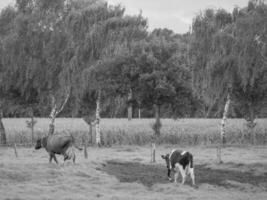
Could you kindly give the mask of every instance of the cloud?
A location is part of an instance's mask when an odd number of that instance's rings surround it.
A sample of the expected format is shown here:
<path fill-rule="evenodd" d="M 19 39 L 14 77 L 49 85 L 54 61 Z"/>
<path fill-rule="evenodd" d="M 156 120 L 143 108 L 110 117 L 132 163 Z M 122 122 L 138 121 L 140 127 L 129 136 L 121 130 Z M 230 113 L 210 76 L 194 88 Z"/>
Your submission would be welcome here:
<path fill-rule="evenodd" d="M 15 1 L 16 0 L 0 0 L 0 10 L 1 10 L 9 5 L 14 5 Z"/>
<path fill-rule="evenodd" d="M 149 24 L 149 30 L 156 28 L 168 28 L 173 30 L 178 33 L 184 33 L 188 31 L 193 19 L 200 11 L 208 7 L 217 8 L 223 8 L 230 11 L 236 6 L 243 7 L 247 5 L 248 0 L 107 0 L 110 4 L 114 5 L 119 3 L 126 8 L 126 13 L 131 15 L 138 14 L 142 9 L 142 13 L 145 18 L 148 18 Z M 10 4 L 14 4 L 15 0 L 0 0 L 0 10 Z"/>
<path fill-rule="evenodd" d="M 163 28 L 165 27 L 173 30 L 179 33 L 184 33 L 188 31 L 194 17 L 202 10 L 209 8 L 223 8 L 230 11 L 236 6 L 243 7 L 246 5 L 248 0 L 196 0 L 136 0 L 107 0 L 111 4 L 116 4 L 121 3 L 126 9 L 126 13 L 131 14 L 138 14 L 141 9 L 143 16 L 148 18 L 149 22 L 149 29 L 151 30 L 155 28 Z"/>

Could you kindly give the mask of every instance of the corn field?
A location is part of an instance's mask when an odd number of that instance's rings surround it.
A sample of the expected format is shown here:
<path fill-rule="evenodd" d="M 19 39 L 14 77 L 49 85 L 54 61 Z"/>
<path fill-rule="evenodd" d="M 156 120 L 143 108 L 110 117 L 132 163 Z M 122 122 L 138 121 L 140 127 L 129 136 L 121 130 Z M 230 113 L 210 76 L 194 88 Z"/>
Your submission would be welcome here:
<path fill-rule="evenodd" d="M 170 119 L 162 119 L 162 123 L 161 134 L 157 140 L 157 143 L 162 144 L 195 145 L 213 145 L 218 143 L 220 130 L 220 119 L 180 119 L 176 120 Z M 145 145 L 150 143 L 153 133 L 152 124 L 154 123 L 154 119 L 134 119 L 130 121 L 126 119 L 106 119 L 101 119 L 101 130 L 103 143 L 109 145 Z M 4 118 L 3 121 L 6 131 L 8 144 L 12 144 L 14 143 L 21 145 L 28 145 L 32 144 L 31 129 L 27 127 L 26 121 L 30 119 L 24 118 Z M 245 119 L 228 119 L 226 126 L 226 143 L 230 145 L 252 144 L 252 133 L 248 131 Z M 78 143 L 82 143 L 85 136 L 88 137 L 89 131 L 89 127 L 81 118 L 57 118 L 55 125 L 55 132 L 62 134 L 69 134 L 73 135 Z M 267 119 L 256 119 L 257 126 L 254 129 L 255 139 L 256 137 L 255 145 L 267 145 Z M 34 118 L 37 122 L 34 128 L 34 141 L 38 138 L 48 133 L 48 127 L 49 119 L 45 118 Z M 92 140 L 88 142 L 95 141 L 95 131 L 93 126 Z"/>

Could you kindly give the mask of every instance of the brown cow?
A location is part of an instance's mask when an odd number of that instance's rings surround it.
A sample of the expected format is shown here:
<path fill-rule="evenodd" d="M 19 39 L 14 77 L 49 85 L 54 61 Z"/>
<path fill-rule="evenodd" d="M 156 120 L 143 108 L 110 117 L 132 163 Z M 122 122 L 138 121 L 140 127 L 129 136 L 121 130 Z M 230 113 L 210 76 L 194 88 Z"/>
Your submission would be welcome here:
<path fill-rule="evenodd" d="M 56 135 L 49 135 L 37 140 L 35 148 L 36 150 L 41 148 L 44 147 L 50 156 L 49 161 L 51 164 L 53 158 L 58 165 L 58 163 L 57 159 L 55 155 L 56 154 L 60 154 L 64 156 L 64 161 L 72 159 L 75 164 L 75 153 L 73 147 L 78 148 L 76 149 L 82 150 L 82 148 L 78 147 L 75 143 L 73 136 L 63 135 L 58 135 L 54 134 Z"/>

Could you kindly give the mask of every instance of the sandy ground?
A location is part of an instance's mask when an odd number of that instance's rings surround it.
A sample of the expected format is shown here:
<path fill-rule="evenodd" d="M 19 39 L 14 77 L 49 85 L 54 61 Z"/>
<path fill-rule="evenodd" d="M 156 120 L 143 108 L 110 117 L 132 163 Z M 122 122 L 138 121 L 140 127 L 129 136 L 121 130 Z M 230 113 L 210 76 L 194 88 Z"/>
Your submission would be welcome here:
<path fill-rule="evenodd" d="M 211 199 L 215 200 L 224 199 L 229 199 L 233 200 L 240 199 L 244 200 L 249 199 L 267 199 L 267 147 L 227 148 L 223 150 L 223 158 L 224 164 L 216 165 L 216 148 L 201 147 L 179 148 L 190 150 L 194 156 L 196 183 L 197 181 L 198 188 L 191 187 L 191 183 L 189 179 L 184 186 L 168 182 L 166 175 L 166 167 L 159 155 L 167 153 L 175 146 L 161 146 L 157 148 L 155 165 L 150 163 L 150 150 L 148 146 L 144 147 L 130 146 L 118 146 L 109 148 L 98 148 L 92 147 L 88 148 L 88 159 L 83 158 L 83 152 L 76 151 L 77 159 L 76 165 L 68 161 L 63 167 L 63 160 L 62 156 L 57 156 L 61 165 L 51 164 L 48 163 L 48 155 L 44 149 L 36 151 L 30 148 L 18 148 L 19 158 L 15 157 L 13 148 L 0 148 L 0 199 L 23 199 L 27 200 L 36 199 L 110 199 L 114 200 L 121 199 L 125 199 L 129 200 L 136 199 L 140 200 L 153 199 L 186 199 L 190 200 L 197 199 Z"/>

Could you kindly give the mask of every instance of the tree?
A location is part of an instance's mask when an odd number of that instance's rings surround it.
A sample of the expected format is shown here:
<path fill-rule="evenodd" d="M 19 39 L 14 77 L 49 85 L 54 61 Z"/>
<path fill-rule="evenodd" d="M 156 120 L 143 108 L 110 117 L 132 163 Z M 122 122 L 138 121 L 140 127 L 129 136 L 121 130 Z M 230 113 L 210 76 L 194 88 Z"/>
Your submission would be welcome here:
<path fill-rule="evenodd" d="M 63 0 L 51 1 L 39 0 L 35 1 L 31 0 L 18 0 L 16 3 L 17 11 L 16 16 L 13 21 L 14 27 L 11 29 L 10 34 L 6 35 L 3 40 L 3 52 L 2 61 L 4 66 L 8 66 L 5 71 L 6 75 L 4 82 L 6 83 L 5 90 L 17 93 L 25 102 L 29 102 L 33 104 L 45 104 L 48 109 L 47 103 L 51 96 L 52 102 L 52 110 L 50 113 L 51 120 L 50 125 L 50 133 L 54 133 L 54 121 L 56 116 L 64 107 L 70 94 L 70 86 L 68 74 L 63 70 L 65 66 L 64 60 L 66 45 L 68 41 L 67 33 L 65 30 L 65 6 Z M 65 95 L 62 101 L 62 93 Z"/>
<path fill-rule="evenodd" d="M 4 105 L 7 99 L 7 92 L 6 88 L 8 84 L 7 85 L 7 80 L 6 67 L 2 59 L 3 56 L 4 58 L 4 48 L 3 44 L 5 39 L 8 35 L 12 33 L 12 21 L 13 21 L 16 14 L 14 9 L 10 7 L 6 7 L 8 8 L 3 9 L 0 14 L 0 28 L 1 26 L 0 35 L 0 143 L 4 145 L 8 144 L 7 143 L 6 134 L 3 122 L 2 123 Z"/>
<path fill-rule="evenodd" d="M 254 122 L 256 108 L 265 101 L 266 87 L 266 66 L 262 52 L 262 42 L 260 46 L 255 40 L 255 36 L 265 33 L 266 21 L 266 17 L 263 11 L 266 9 L 266 5 L 257 1 L 250 1 L 248 7 L 240 10 L 236 8 L 231 15 L 223 10 L 213 11 L 215 10 L 206 10 L 204 14 L 197 16 L 193 23 L 193 27 L 192 54 L 194 59 L 193 70 L 193 85 L 197 94 L 212 105 L 217 102 L 220 106 L 224 100 L 226 102 L 224 107 L 223 118 L 221 125 L 221 141 L 218 147 L 218 157 L 220 163 L 221 159 L 220 153 L 221 144 L 225 143 L 225 122 L 231 100 L 237 103 L 244 109 L 244 117 L 248 112 L 250 121 Z"/>
<path fill-rule="evenodd" d="M 220 141 L 218 145 L 218 161 L 221 162 L 221 147 L 225 142 L 225 124 L 231 98 L 234 78 L 234 70 L 233 72 L 234 62 L 233 58 L 229 52 L 231 47 L 229 47 L 232 41 L 232 37 L 227 33 L 232 21 L 231 15 L 224 10 L 218 10 L 216 13 L 214 10 L 208 9 L 204 13 L 197 16 L 193 23 L 193 37 L 191 46 L 193 57 L 192 73 L 193 77 L 193 86 L 197 95 L 201 97 L 206 102 L 209 104 L 211 109 L 217 101 L 223 102 L 226 97 L 225 107 L 221 124 L 221 130 Z"/>
<path fill-rule="evenodd" d="M 119 78 L 118 77 L 114 78 L 109 74 L 110 70 L 109 66 L 113 61 L 111 60 L 124 51 L 128 51 L 131 39 L 141 37 L 146 27 L 146 22 L 141 15 L 137 16 L 124 16 L 124 9 L 119 6 L 108 6 L 108 3 L 97 1 L 88 5 L 80 4 L 79 3 L 77 11 L 81 14 L 71 11 L 67 19 L 68 29 L 72 36 L 72 39 L 70 51 L 68 53 L 70 56 L 70 64 L 68 68 L 72 75 L 71 80 L 74 83 L 73 88 L 76 98 L 77 96 L 76 102 L 80 102 L 84 95 L 93 94 L 96 101 L 96 124 L 97 144 L 100 144 L 100 111 L 101 99 L 105 99 L 105 96 L 116 93 L 114 93 L 116 86 L 114 80 Z M 80 74 L 83 74 L 83 78 L 81 78 Z"/>
<path fill-rule="evenodd" d="M 235 26 L 233 26 L 232 31 L 234 35 L 234 42 L 232 45 L 232 54 L 235 55 L 237 63 L 236 72 L 237 76 L 235 80 L 235 88 L 234 86 L 235 97 L 239 102 L 240 106 L 242 107 L 243 115 L 247 121 L 248 126 L 253 136 L 252 144 L 255 144 L 255 133 L 252 132 L 255 125 L 255 119 L 264 109 L 264 104 L 267 100 L 266 96 L 267 88 L 267 66 L 266 59 L 267 51 L 266 46 L 267 42 L 266 38 L 267 30 L 267 5 L 262 1 L 250 1 L 247 7 L 241 10 L 235 9 L 233 15 L 235 19 Z"/>
<path fill-rule="evenodd" d="M 137 70 L 140 74 L 138 78 L 137 97 L 143 102 L 141 103 L 147 106 L 154 107 L 155 122 L 152 126 L 154 133 L 152 140 L 153 156 L 152 161 L 155 162 L 155 145 L 157 138 L 160 134 L 161 123 L 160 119 L 161 115 L 161 106 L 168 104 L 172 105 L 178 109 L 178 104 L 176 100 L 180 103 L 182 98 L 175 98 L 183 92 L 187 90 L 189 85 L 189 69 L 183 56 L 184 47 L 180 36 L 167 29 L 155 29 L 142 44 L 141 47 L 142 51 L 136 57 L 136 62 L 139 67 L 139 70 Z"/>
<path fill-rule="evenodd" d="M 177 94 L 183 90 L 186 89 L 189 71 L 183 59 L 179 56 L 180 54 L 182 44 L 178 35 L 175 35 L 172 31 L 165 29 L 161 30 L 156 28 L 149 36 L 143 49 L 143 53 L 139 56 L 141 65 L 140 69 L 141 71 L 139 82 L 140 81 L 139 94 L 141 98 L 143 103 L 149 106 L 153 106 L 155 111 L 156 124 L 155 127 L 155 135 L 160 136 L 160 109 L 163 104 L 177 104 L 174 100 Z"/>

